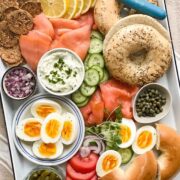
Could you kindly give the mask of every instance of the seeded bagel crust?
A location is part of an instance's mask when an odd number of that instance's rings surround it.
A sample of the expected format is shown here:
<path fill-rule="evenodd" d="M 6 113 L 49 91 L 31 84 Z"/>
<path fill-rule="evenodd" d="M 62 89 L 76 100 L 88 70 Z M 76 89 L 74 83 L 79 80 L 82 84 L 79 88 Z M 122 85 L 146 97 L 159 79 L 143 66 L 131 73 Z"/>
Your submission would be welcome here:
<path fill-rule="evenodd" d="M 133 24 L 135 25 L 130 25 L 122 28 L 118 31 L 111 37 L 104 50 L 104 55 L 107 67 L 111 75 L 116 79 L 131 85 L 143 85 L 154 81 L 161 77 L 165 73 L 169 66 L 171 62 L 171 46 L 168 40 L 155 29 L 150 26 L 139 24 Z"/>
<path fill-rule="evenodd" d="M 94 10 L 94 16 L 95 22 L 98 28 L 103 34 L 107 34 L 108 32 L 114 24 L 116 24 L 119 20 L 123 18 L 121 15 L 122 10 L 124 7 L 124 5 L 116 0 L 96 0 L 96 2 Z M 128 16 L 129 15 L 137 13 L 137 11 L 133 9 L 130 9 L 129 13 L 127 12 Z M 157 0 L 148 0 L 149 2 L 154 4 L 157 5 Z"/>

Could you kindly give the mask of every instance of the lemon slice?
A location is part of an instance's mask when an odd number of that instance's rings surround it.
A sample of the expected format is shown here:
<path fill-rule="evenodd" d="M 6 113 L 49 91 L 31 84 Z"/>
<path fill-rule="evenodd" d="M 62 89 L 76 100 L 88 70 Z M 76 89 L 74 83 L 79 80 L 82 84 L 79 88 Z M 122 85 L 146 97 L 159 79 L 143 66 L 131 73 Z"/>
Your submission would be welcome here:
<path fill-rule="evenodd" d="M 76 17 L 80 16 L 81 13 L 84 5 L 84 0 L 76 0 L 77 2 L 77 6 L 76 11 L 74 15 L 74 18 L 78 18 Z"/>
<path fill-rule="evenodd" d="M 92 0 L 91 7 L 94 7 L 96 2 L 96 0 Z"/>
<path fill-rule="evenodd" d="M 84 0 L 84 3 L 83 8 L 81 14 L 83 14 L 87 12 L 90 8 L 92 3 L 92 0 Z"/>
<path fill-rule="evenodd" d="M 77 0 L 66 0 L 67 6 L 67 10 L 64 16 L 63 17 L 63 18 L 68 19 L 72 19 L 75 13 L 76 13 L 77 5 Z"/>
<path fill-rule="evenodd" d="M 54 18 L 61 17 L 66 13 L 67 7 L 66 0 L 40 0 L 43 11 L 46 16 L 50 18 Z"/>

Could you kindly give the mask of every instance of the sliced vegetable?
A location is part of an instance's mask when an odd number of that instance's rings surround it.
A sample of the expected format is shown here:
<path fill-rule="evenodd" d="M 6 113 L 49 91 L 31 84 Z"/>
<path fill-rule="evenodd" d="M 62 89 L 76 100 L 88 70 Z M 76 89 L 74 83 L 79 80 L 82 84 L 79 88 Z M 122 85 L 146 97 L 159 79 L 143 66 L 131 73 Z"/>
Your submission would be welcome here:
<path fill-rule="evenodd" d="M 91 69 L 94 69 L 98 71 L 100 80 L 102 80 L 104 76 L 104 72 L 102 68 L 96 65 L 91 67 L 93 68 Z"/>
<path fill-rule="evenodd" d="M 88 62 L 91 56 L 92 55 L 88 54 L 85 59 L 84 62 L 85 70 L 88 70 L 89 69 Z"/>
<path fill-rule="evenodd" d="M 96 88 L 96 86 L 89 86 L 84 83 L 83 83 L 80 88 L 81 93 L 85 96 L 90 96 L 95 92 Z"/>
<path fill-rule="evenodd" d="M 79 180 L 88 180 L 92 178 L 96 173 L 96 171 L 94 170 L 87 173 L 85 173 L 79 172 L 82 170 L 78 171 L 75 171 L 73 167 L 72 169 L 72 166 L 68 163 L 66 168 L 67 172 L 67 175 L 71 177 L 72 179 Z M 87 167 L 88 163 L 88 161 L 83 165 L 86 167 Z"/>
<path fill-rule="evenodd" d="M 80 153 L 78 153 L 74 156 L 72 156 L 74 157 L 70 159 L 69 163 L 71 166 L 75 171 L 83 173 L 87 173 L 95 170 L 97 161 L 98 159 L 98 155 L 97 155 L 93 153 L 92 153 L 87 157 L 84 158 L 80 156 Z"/>
<path fill-rule="evenodd" d="M 109 78 L 109 74 L 107 70 L 105 68 L 103 74 L 104 75 L 100 82 L 101 83 L 107 81 Z"/>
<path fill-rule="evenodd" d="M 95 65 L 100 66 L 102 69 L 104 66 L 104 59 L 102 55 L 100 54 L 92 54 L 89 59 L 88 64 L 89 67 L 91 67 Z"/>
<path fill-rule="evenodd" d="M 103 41 L 103 36 L 99 31 L 93 30 L 91 33 L 91 38 L 94 39 L 95 38 L 100 40 Z"/>
<path fill-rule="evenodd" d="M 87 98 L 84 102 L 75 104 L 79 107 L 79 108 L 84 106 L 87 105 L 88 101 L 89 103 L 89 98 Z"/>
<path fill-rule="evenodd" d="M 95 86 L 99 83 L 99 79 L 100 80 L 98 71 L 94 69 L 91 69 L 87 70 L 85 74 L 85 78 L 84 81 L 85 81 L 87 85 L 91 86 Z"/>
<path fill-rule="evenodd" d="M 119 152 L 121 154 L 122 160 L 122 164 L 126 164 L 131 160 L 134 153 L 133 152 L 131 148 L 127 148 L 125 149 L 120 149 Z"/>
<path fill-rule="evenodd" d="M 89 53 L 93 54 L 96 53 L 101 53 L 103 49 L 103 41 L 96 38 L 92 38 L 94 39 L 91 39 L 90 44 Z"/>
<path fill-rule="evenodd" d="M 76 103 L 82 103 L 86 101 L 87 99 L 87 97 L 82 95 L 80 91 L 78 90 L 72 94 L 72 100 Z"/>

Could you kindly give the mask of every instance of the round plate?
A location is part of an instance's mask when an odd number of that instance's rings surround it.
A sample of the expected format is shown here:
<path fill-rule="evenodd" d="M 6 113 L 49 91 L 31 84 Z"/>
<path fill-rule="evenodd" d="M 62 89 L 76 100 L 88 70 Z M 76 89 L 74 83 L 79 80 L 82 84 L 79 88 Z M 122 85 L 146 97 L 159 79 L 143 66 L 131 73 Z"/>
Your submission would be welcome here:
<path fill-rule="evenodd" d="M 25 103 L 21 105 L 14 117 L 12 130 L 13 138 L 15 144 L 20 153 L 27 159 L 32 162 L 38 164 L 48 166 L 58 165 L 63 163 L 69 160 L 79 149 L 83 141 L 85 131 L 85 127 L 83 118 L 81 114 L 81 113 L 77 107 L 70 99 L 63 97 L 59 97 L 48 94 L 42 94 L 34 96 L 32 98 L 28 99 Z M 42 99 L 47 99 L 55 101 L 61 105 L 63 109 L 71 113 L 76 117 L 78 126 L 78 130 L 77 128 L 78 133 L 77 137 L 73 144 L 66 146 L 65 144 L 63 154 L 59 157 L 55 159 L 41 159 L 35 156 L 32 151 L 32 146 L 33 142 L 28 143 L 30 142 L 21 141 L 16 135 L 16 127 L 19 122 L 26 118 L 28 118 L 33 117 L 30 111 L 31 105 L 36 101 Z"/>

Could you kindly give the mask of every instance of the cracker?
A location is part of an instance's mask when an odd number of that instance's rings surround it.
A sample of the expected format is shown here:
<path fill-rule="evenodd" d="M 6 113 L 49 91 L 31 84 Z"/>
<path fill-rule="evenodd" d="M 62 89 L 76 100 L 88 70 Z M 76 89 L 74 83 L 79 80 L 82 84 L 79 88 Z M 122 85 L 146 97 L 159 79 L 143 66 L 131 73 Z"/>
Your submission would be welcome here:
<path fill-rule="evenodd" d="M 0 47 L 0 56 L 3 61 L 9 65 L 14 66 L 14 65 L 18 65 L 22 63 L 23 59 L 21 55 L 20 49 L 18 45 L 11 48 L 8 48 Z"/>
<path fill-rule="evenodd" d="M 27 34 L 31 29 L 32 31 L 33 25 L 33 19 L 31 15 L 27 11 L 19 9 L 20 10 L 16 10 L 12 12 L 7 15 L 8 26 L 11 31 L 15 33 L 20 35 L 23 34 Z"/>
<path fill-rule="evenodd" d="M 39 2 L 31 1 L 27 1 L 29 2 L 25 2 L 21 7 L 21 9 L 22 9 L 30 13 L 33 17 L 41 13 L 42 11 L 41 3 Z"/>
<path fill-rule="evenodd" d="M 0 23 L 0 46 L 2 46 L 8 48 L 15 46 L 18 42 L 19 36 L 10 31 L 7 24 L 7 21 L 3 21 L 1 22 Z"/>

